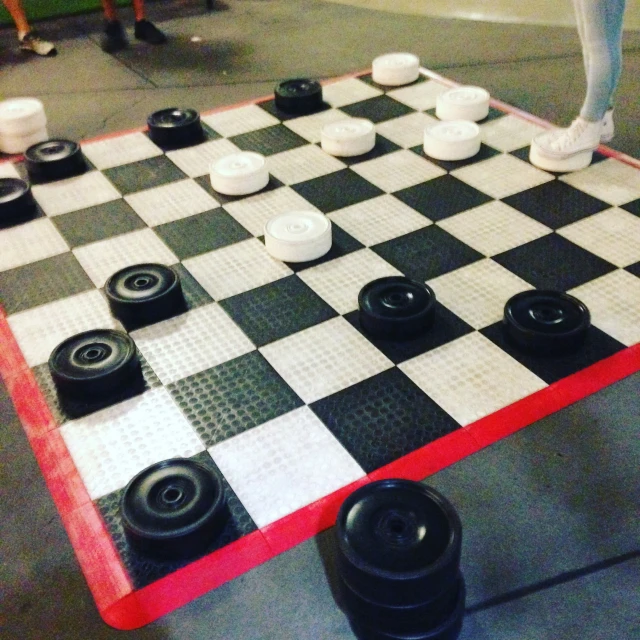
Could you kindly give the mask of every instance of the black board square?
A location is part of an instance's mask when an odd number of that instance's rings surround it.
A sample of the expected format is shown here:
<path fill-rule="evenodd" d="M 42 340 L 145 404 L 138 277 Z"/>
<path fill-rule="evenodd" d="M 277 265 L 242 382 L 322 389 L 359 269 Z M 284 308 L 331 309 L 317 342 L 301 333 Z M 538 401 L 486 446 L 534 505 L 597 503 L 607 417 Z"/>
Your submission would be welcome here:
<path fill-rule="evenodd" d="M 431 220 L 438 221 L 466 210 L 490 202 L 492 198 L 474 188 L 451 175 L 444 175 L 408 188 L 395 192 L 394 196 Z"/>
<path fill-rule="evenodd" d="M 639 277 L 640 277 L 640 262 L 638 262 L 634 264 L 627 267 L 626 268 L 627 271 Z"/>
<path fill-rule="evenodd" d="M 428 160 L 432 163 L 449 172 L 490 158 L 500 154 L 501 152 L 482 143 L 479 152 L 475 155 L 467 159 L 455 161 L 448 161 L 435 159 L 425 153 L 423 145 L 419 145 L 411 148 L 413 152 Z"/>
<path fill-rule="evenodd" d="M 636 200 L 620 206 L 625 210 L 638 216 L 640 216 L 640 199 Z"/>
<path fill-rule="evenodd" d="M 184 179 L 189 177 L 164 155 L 163 155 L 103 170 L 102 172 L 114 185 L 123 196 Z"/>
<path fill-rule="evenodd" d="M 368 119 L 374 123 L 379 123 L 385 121 L 415 112 L 413 109 L 402 103 L 401 103 L 386 95 L 382 95 L 376 97 L 343 106 L 339 109 L 352 117 Z"/>
<path fill-rule="evenodd" d="M 365 471 L 369 473 L 459 428 L 459 424 L 432 400 L 400 370 L 393 368 L 314 403 L 310 407 Z"/>
<path fill-rule="evenodd" d="M 433 225 L 371 247 L 374 252 L 401 271 L 410 278 L 423 282 L 454 270 L 483 258 L 481 254 L 457 239 L 439 227 Z"/>
<path fill-rule="evenodd" d="M 341 157 L 338 159 L 348 166 L 352 166 L 361 162 L 375 159 L 401 149 L 400 146 L 377 133 L 375 147 L 370 152 L 361 155 L 348 157 Z"/>
<path fill-rule="evenodd" d="M 210 176 L 209 174 L 194 179 L 195 182 L 217 201 L 222 205 L 231 202 L 237 201 L 254 196 L 257 193 L 264 193 L 278 188 L 283 186 L 283 183 L 272 175 L 269 176 L 269 181 L 266 187 L 258 192 L 245 195 L 233 196 L 219 193 L 212 188 Z"/>
<path fill-rule="evenodd" d="M 213 445 L 275 418 L 303 405 L 302 401 L 258 351 L 254 351 L 227 362 L 168 385 L 168 390 L 206 447 Z"/>
<path fill-rule="evenodd" d="M 533 241 L 492 257 L 493 260 L 539 289 L 551 289 L 566 291 L 615 270 L 613 265 L 556 234 L 552 233 Z"/>
<path fill-rule="evenodd" d="M 266 156 L 271 155 L 307 145 L 308 141 L 282 124 L 280 124 L 241 134 L 228 139 L 243 151 L 252 151 Z"/>
<path fill-rule="evenodd" d="M 221 301 L 220 304 L 227 313 L 252 341 L 256 346 L 260 347 L 325 321 L 338 315 L 335 311 L 296 275 L 292 275 Z"/>
<path fill-rule="evenodd" d="M 177 273 L 180 279 L 186 307 L 188 311 L 196 308 L 213 302 L 213 298 L 209 295 L 183 264 L 179 263 L 171 266 Z"/>

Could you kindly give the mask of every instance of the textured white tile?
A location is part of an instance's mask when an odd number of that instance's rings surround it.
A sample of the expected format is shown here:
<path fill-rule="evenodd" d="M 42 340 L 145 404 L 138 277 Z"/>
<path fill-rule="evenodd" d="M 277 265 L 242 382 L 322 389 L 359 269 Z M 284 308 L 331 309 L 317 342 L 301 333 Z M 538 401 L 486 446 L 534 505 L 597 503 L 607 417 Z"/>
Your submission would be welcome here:
<path fill-rule="evenodd" d="M 215 445 L 208 451 L 258 527 L 263 527 L 351 483 L 365 475 L 362 469 L 308 407 L 300 408 Z"/>
<path fill-rule="evenodd" d="M 385 194 L 339 210 L 331 212 L 328 217 L 346 231 L 366 246 L 371 246 L 398 237 L 432 224 L 430 220 L 391 195 Z"/>
<path fill-rule="evenodd" d="M 82 143 L 82 152 L 93 164 L 97 169 L 102 170 L 162 155 L 162 149 L 158 148 L 143 132 L 138 132 L 116 136 L 95 142 Z"/>
<path fill-rule="evenodd" d="M 274 281 L 293 273 L 286 265 L 272 258 L 267 252 L 263 244 L 258 239 L 249 239 L 190 259 L 184 260 L 183 264 L 214 299 L 220 300 Z"/>
<path fill-rule="evenodd" d="M 225 137 L 235 136 L 262 128 L 274 125 L 279 124 L 279 120 L 265 111 L 257 105 L 249 105 L 241 107 L 233 108 L 202 117 L 202 121 L 211 127 L 218 133 Z"/>
<path fill-rule="evenodd" d="M 353 385 L 391 367 L 392 363 L 342 317 L 338 317 L 274 342 L 260 349 L 263 355 L 296 393 L 308 404 Z"/>
<path fill-rule="evenodd" d="M 21 178 L 15 166 L 12 162 L 4 161 L 5 162 L 0 161 L 0 178 Z"/>
<path fill-rule="evenodd" d="M 495 255 L 539 238 L 551 233 L 551 229 L 500 201 L 493 201 L 483 205 L 470 209 L 441 221 L 436 224 L 441 227 L 461 241 L 487 256 Z"/>
<path fill-rule="evenodd" d="M 593 324 L 620 342 L 628 346 L 640 343 L 640 279 L 625 270 L 617 270 L 574 289 L 568 292 L 586 304 L 590 311 Z"/>
<path fill-rule="evenodd" d="M 189 457 L 204 450 L 204 446 L 165 388 L 158 388 L 75 421 L 68 422 L 59 429 L 91 498 L 95 499 L 122 488 L 139 472 L 159 461 L 179 457 Z"/>
<path fill-rule="evenodd" d="M 146 263 L 158 263 L 166 265 L 171 265 L 180 261 L 151 229 L 142 229 L 75 248 L 73 252 L 84 269 L 97 287 L 102 287 L 108 278 L 120 269 L 137 264 Z"/>
<path fill-rule="evenodd" d="M 430 80 L 428 81 L 419 83 L 410 86 L 392 90 L 388 92 L 388 95 L 398 101 L 405 104 L 414 109 L 421 111 L 425 111 L 436 107 L 437 99 L 438 96 L 450 88 L 436 81 Z"/>
<path fill-rule="evenodd" d="M 267 163 L 270 173 L 284 183 L 289 185 L 308 180 L 328 174 L 346 167 L 344 163 L 324 152 L 317 145 L 308 145 L 269 156 Z"/>
<path fill-rule="evenodd" d="M 192 310 L 175 317 L 132 332 L 131 336 L 146 359 L 163 384 L 167 384 L 215 366 L 249 352 L 255 349 L 254 345 L 223 310 L 215 302 Z"/>
<path fill-rule="evenodd" d="M 529 290 L 532 286 L 511 272 L 489 259 L 485 259 L 435 278 L 427 282 L 435 291 L 437 300 L 477 330 L 502 320 L 505 303 L 514 295 L 522 291 Z"/>
<path fill-rule="evenodd" d="M 401 364 L 399 368 L 405 373 L 426 393 L 459 423 L 463 426 L 467 425 L 547 386 L 543 381 L 479 333 L 472 333 Z"/>
<path fill-rule="evenodd" d="M 32 193 L 44 212 L 49 216 L 54 216 L 94 206 L 118 199 L 122 196 L 103 174 L 97 171 L 90 171 L 85 174 L 45 184 L 32 186 Z"/>
<path fill-rule="evenodd" d="M 493 198 L 500 199 L 553 180 L 553 175 L 546 173 L 511 155 L 501 155 L 452 171 L 452 175 Z"/>
<path fill-rule="evenodd" d="M 325 125 L 344 120 L 348 117 L 345 113 L 334 109 L 330 109 L 317 113 L 292 119 L 284 122 L 285 126 L 311 143 L 315 143 L 320 142 L 322 129 Z"/>
<path fill-rule="evenodd" d="M 8 318 L 11 329 L 24 355 L 28 365 L 32 367 L 46 362 L 54 348 L 64 340 L 78 333 L 94 329 L 118 328 L 117 323 L 111 315 L 106 301 L 98 290 L 93 290 L 14 314 Z"/>
<path fill-rule="evenodd" d="M 382 91 L 356 78 L 349 78 L 327 84 L 323 86 L 323 100 L 334 108 L 338 108 L 350 104 L 382 95 Z"/>
<path fill-rule="evenodd" d="M 536 124 L 527 121 L 514 115 L 506 115 L 506 116 L 490 121 L 484 124 L 480 125 L 482 138 L 487 145 L 504 152 L 509 152 L 529 145 L 534 136 L 547 130 Z"/>
<path fill-rule="evenodd" d="M 238 147 L 228 140 L 224 139 L 218 139 L 182 149 L 167 152 L 166 155 L 177 167 L 190 177 L 197 177 L 210 174 L 210 165 L 221 158 L 239 151 Z"/>
<path fill-rule="evenodd" d="M 4 271 L 63 253 L 69 251 L 69 246 L 50 220 L 46 218 L 40 218 L 22 224 L 0 229 L 0 271 Z"/>
<path fill-rule="evenodd" d="M 218 206 L 218 202 L 193 180 L 188 179 L 178 181 L 125 196 L 126 201 L 149 226 L 154 226 L 173 221 L 213 209 Z"/>
<path fill-rule="evenodd" d="M 640 218 L 622 209 L 613 208 L 588 217 L 559 229 L 558 233 L 578 245 L 619 267 L 625 267 L 640 261 Z"/>
<path fill-rule="evenodd" d="M 359 163 L 352 166 L 352 170 L 370 182 L 386 192 L 390 193 L 419 184 L 446 174 L 445 170 L 432 163 L 409 150 L 400 150 L 375 159 Z"/>
<path fill-rule="evenodd" d="M 410 148 L 424 143 L 424 131 L 427 126 L 440 122 L 437 119 L 425 113 L 412 113 L 390 120 L 377 124 L 376 129 L 379 134 L 404 148 Z"/>
<path fill-rule="evenodd" d="M 301 271 L 298 276 L 341 315 L 358 308 L 358 293 L 369 282 L 381 277 L 402 275 L 402 273 L 376 254 L 368 249 L 363 249 L 341 257 Z"/>

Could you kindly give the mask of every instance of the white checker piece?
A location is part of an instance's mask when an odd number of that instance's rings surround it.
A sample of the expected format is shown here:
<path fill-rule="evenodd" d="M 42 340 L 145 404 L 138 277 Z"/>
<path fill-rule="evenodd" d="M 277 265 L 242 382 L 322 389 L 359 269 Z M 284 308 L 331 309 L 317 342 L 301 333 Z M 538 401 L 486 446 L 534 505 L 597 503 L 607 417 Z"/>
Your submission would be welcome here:
<path fill-rule="evenodd" d="M 382 91 L 356 78 L 350 78 L 327 84 L 323 86 L 323 100 L 335 108 L 337 108 L 382 95 Z"/>
<path fill-rule="evenodd" d="M 543 381 L 479 333 L 474 332 L 399 365 L 400 369 L 406 374 L 426 393 L 461 425 L 465 426 L 547 386 Z"/>
<path fill-rule="evenodd" d="M 78 333 L 99 328 L 120 328 L 110 313 L 106 300 L 99 291 L 93 290 L 13 314 L 8 319 L 9 325 L 24 355 L 28 365 L 32 367 L 47 362 L 52 350 L 62 341 Z"/>
<path fill-rule="evenodd" d="M 279 124 L 279 120 L 265 111 L 257 105 L 248 105 L 243 107 L 233 108 L 202 117 L 201 120 L 211 127 L 222 136 L 227 137 L 238 135 Z"/>
<path fill-rule="evenodd" d="M 244 292 L 280 279 L 293 273 L 286 265 L 269 256 L 263 244 L 257 239 L 253 238 L 182 261 L 184 265 L 207 292 L 217 301 Z"/>
<path fill-rule="evenodd" d="M 284 183 L 290 185 L 326 175 L 347 167 L 344 163 L 327 154 L 315 145 L 308 145 L 269 156 L 267 165 L 271 174 Z"/>
<path fill-rule="evenodd" d="M 226 156 L 241 151 L 233 143 L 225 139 L 219 139 L 210 141 L 197 145 L 177 150 L 169 151 L 165 154 L 171 161 L 189 177 L 194 178 L 209 174 L 210 170 L 210 165 L 214 162 Z"/>
<path fill-rule="evenodd" d="M 557 233 L 563 236 L 574 243 L 619 267 L 625 267 L 640 261 L 640 218 L 622 209 L 613 208 L 608 210 L 598 213 L 559 229 Z"/>
<path fill-rule="evenodd" d="M 593 196 L 613 205 L 620 205 L 640 198 L 640 170 L 627 164 L 612 158 L 593 164 L 586 169 L 562 176 L 559 179 Z"/>
<path fill-rule="evenodd" d="M 382 277 L 403 275 L 398 270 L 369 249 L 362 249 L 341 257 L 301 271 L 297 275 L 322 298 L 342 315 L 358 308 L 358 294 L 364 285 L 373 280 Z"/>
<path fill-rule="evenodd" d="M 318 211 L 315 207 L 289 187 L 281 187 L 276 189 L 256 194 L 256 195 L 225 204 L 224 209 L 254 236 L 264 236 L 264 228 L 267 221 L 275 215 L 288 211 Z"/>
<path fill-rule="evenodd" d="M 288 384 L 307 404 L 342 390 L 392 367 L 392 363 L 341 316 L 314 326 L 260 348 L 263 355 Z"/>
<path fill-rule="evenodd" d="M 97 169 L 102 170 L 135 162 L 162 155 L 163 151 L 158 147 L 142 132 L 138 132 L 118 136 L 95 142 L 89 142 L 81 145 L 83 153 L 93 164 Z"/>
<path fill-rule="evenodd" d="M 495 149 L 505 152 L 509 152 L 521 148 L 530 144 L 534 136 L 540 133 L 547 131 L 545 128 L 514 115 L 506 115 L 506 116 L 490 121 L 484 124 L 480 125 L 482 138 L 485 143 Z"/>
<path fill-rule="evenodd" d="M 446 174 L 446 171 L 409 150 L 400 150 L 375 159 L 359 163 L 351 167 L 353 171 L 381 189 L 389 193 L 401 190 L 427 181 Z"/>
<path fill-rule="evenodd" d="M 465 211 L 438 222 L 437 225 L 441 227 L 460 240 L 486 256 L 492 256 L 527 243 L 551 233 L 551 229 L 500 201 L 493 201 Z"/>
<path fill-rule="evenodd" d="M 125 196 L 124 199 L 149 226 L 155 226 L 184 218 L 216 208 L 220 204 L 194 181 L 189 179 L 185 179 L 149 189 L 140 192 Z"/>
<path fill-rule="evenodd" d="M 511 155 L 501 155 L 452 171 L 452 175 L 493 198 L 500 199 L 545 183 L 553 180 L 554 176 L 536 168 L 525 162 Z"/>
<path fill-rule="evenodd" d="M 256 348 L 218 304 L 211 303 L 175 317 L 132 332 L 131 336 L 142 353 L 163 384 L 168 384 L 218 365 L 252 351 Z"/>
<path fill-rule="evenodd" d="M 122 196 L 106 177 L 98 171 L 90 171 L 85 174 L 45 184 L 32 186 L 32 193 L 44 212 L 49 216 L 55 216 L 101 204 L 118 199 Z"/>
<path fill-rule="evenodd" d="M 4 162 L 0 162 L 0 178 L 20 178 L 20 175 L 15 167 L 13 162 L 6 161 Z"/>
<path fill-rule="evenodd" d="M 424 140 L 424 131 L 427 126 L 435 124 L 439 122 L 436 118 L 424 113 L 412 113 L 390 120 L 377 124 L 376 129 L 377 133 L 404 148 L 409 148 L 423 144 Z"/>
<path fill-rule="evenodd" d="M 0 272 L 21 266 L 60 254 L 69 251 L 69 247 L 50 219 L 40 218 L 35 220 L 0 230 Z"/>
<path fill-rule="evenodd" d="M 348 233 L 366 246 L 371 246 L 398 237 L 425 227 L 432 224 L 430 220 L 391 195 L 385 194 L 332 212 L 327 216 Z"/>
<path fill-rule="evenodd" d="M 299 117 L 283 123 L 286 127 L 311 143 L 317 143 L 321 141 L 321 133 L 324 126 L 347 119 L 349 117 L 344 113 L 334 109 L 330 109 L 315 114 Z"/>
<path fill-rule="evenodd" d="M 60 431 L 90 496 L 93 500 L 126 486 L 133 476 L 150 465 L 163 460 L 178 457 L 190 457 L 205 449 L 203 444 L 166 389 L 157 387 L 139 396 L 63 425 Z"/>
<path fill-rule="evenodd" d="M 531 285 L 492 260 L 484 259 L 435 278 L 426 283 L 435 290 L 437 300 L 474 328 L 481 329 L 501 320 L 503 316 L 504 306 L 511 297 L 519 292 L 531 289 Z"/>
<path fill-rule="evenodd" d="M 107 279 L 117 271 L 126 267 L 142 263 L 157 263 L 169 265 L 179 262 L 178 258 L 173 253 L 152 230 L 147 228 L 124 234 L 75 248 L 73 253 L 96 286 L 101 288 L 106 283 Z"/>
<path fill-rule="evenodd" d="M 630 346 L 640 343 L 640 279 L 625 270 L 617 270 L 578 287 L 568 292 L 585 303 L 590 310 L 593 324 L 626 346 Z"/>
<path fill-rule="evenodd" d="M 302 407 L 217 444 L 208 451 L 258 527 L 263 527 L 365 476 L 363 470 L 308 407 Z"/>
<path fill-rule="evenodd" d="M 425 111 L 436 107 L 437 97 L 450 88 L 434 80 L 429 80 L 414 85 L 393 90 L 388 92 L 388 95 L 394 99 L 418 111 Z"/>

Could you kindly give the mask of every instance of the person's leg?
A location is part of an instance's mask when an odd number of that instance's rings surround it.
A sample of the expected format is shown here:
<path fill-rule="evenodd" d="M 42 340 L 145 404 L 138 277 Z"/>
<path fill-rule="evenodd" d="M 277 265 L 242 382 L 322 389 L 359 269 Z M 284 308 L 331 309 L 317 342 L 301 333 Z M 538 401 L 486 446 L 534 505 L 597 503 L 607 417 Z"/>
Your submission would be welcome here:
<path fill-rule="evenodd" d="M 31 29 L 29 25 L 25 14 L 21 4 L 20 0 L 3 0 L 3 3 L 11 16 L 17 28 L 19 39 L 25 36 Z"/>
<path fill-rule="evenodd" d="M 133 0 L 133 6 L 135 17 L 135 23 L 134 34 L 136 38 L 155 45 L 166 43 L 166 37 L 158 28 L 145 18 L 144 0 Z"/>
<path fill-rule="evenodd" d="M 7 10 L 11 16 L 16 26 L 20 47 L 23 50 L 32 52 L 42 56 L 55 55 L 56 51 L 54 44 L 43 39 L 30 27 L 20 0 L 2 0 Z"/>

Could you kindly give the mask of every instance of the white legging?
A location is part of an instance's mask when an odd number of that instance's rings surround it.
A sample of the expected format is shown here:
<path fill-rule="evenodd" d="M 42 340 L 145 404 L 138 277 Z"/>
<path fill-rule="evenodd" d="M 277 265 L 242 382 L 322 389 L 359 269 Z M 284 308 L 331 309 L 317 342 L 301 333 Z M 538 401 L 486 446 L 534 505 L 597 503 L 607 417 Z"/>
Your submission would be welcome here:
<path fill-rule="evenodd" d="M 595 122 L 602 119 L 607 109 L 613 106 L 612 100 L 620 76 L 622 63 L 622 29 L 625 0 L 573 0 L 577 21 L 578 31 L 582 45 L 587 82 L 587 93 L 580 114 L 584 119 Z"/>

